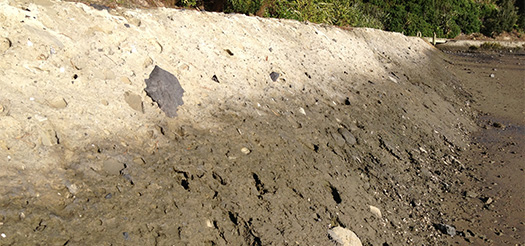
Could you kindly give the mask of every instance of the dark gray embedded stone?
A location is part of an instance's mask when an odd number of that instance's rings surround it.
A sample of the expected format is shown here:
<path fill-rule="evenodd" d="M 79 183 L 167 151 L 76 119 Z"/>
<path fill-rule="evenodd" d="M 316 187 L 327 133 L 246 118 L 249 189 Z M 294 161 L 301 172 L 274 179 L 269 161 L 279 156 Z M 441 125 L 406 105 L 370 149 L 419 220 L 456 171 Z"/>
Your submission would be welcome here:
<path fill-rule="evenodd" d="M 219 83 L 220 83 L 220 82 L 217 76 L 215 75 L 213 75 L 212 78 L 213 81 Z"/>
<path fill-rule="evenodd" d="M 276 72 L 272 72 L 271 74 L 270 72 L 270 77 L 274 82 L 277 81 L 278 77 L 279 79 L 280 74 Z"/>
<path fill-rule="evenodd" d="M 173 117 L 177 116 L 177 107 L 184 104 L 183 99 L 182 99 L 184 91 L 180 84 L 178 80 L 174 75 L 159 67 L 155 66 L 148 79 L 145 80 L 147 86 L 145 89 L 147 95 L 151 97 L 153 101 L 157 102 L 160 108 L 165 112 L 168 117 Z"/>

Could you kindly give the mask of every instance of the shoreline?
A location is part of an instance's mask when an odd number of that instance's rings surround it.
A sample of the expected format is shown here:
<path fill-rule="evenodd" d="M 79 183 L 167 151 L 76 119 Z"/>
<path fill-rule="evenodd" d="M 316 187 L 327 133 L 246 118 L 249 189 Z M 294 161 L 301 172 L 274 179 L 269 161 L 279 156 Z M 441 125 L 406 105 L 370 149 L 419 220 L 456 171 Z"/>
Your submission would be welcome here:
<path fill-rule="evenodd" d="M 520 95 L 523 91 L 523 81 L 519 81 L 525 71 L 522 54 L 503 52 L 496 53 L 492 52 L 445 52 L 447 58 L 453 62 L 452 70 L 462 79 L 462 84 L 473 96 L 472 108 L 477 112 L 475 119 L 480 129 L 470 134 L 472 143 L 469 150 L 463 156 L 463 162 L 466 167 L 467 175 L 460 179 L 465 189 L 465 204 L 468 208 L 458 213 L 458 229 L 469 233 L 461 239 L 452 239 L 453 242 L 460 243 L 464 240 L 471 243 L 487 245 L 521 245 L 525 229 L 523 218 L 523 197 L 525 196 L 523 179 L 525 175 L 522 161 L 524 156 L 525 134 L 524 107 L 519 105 L 523 100 Z"/>

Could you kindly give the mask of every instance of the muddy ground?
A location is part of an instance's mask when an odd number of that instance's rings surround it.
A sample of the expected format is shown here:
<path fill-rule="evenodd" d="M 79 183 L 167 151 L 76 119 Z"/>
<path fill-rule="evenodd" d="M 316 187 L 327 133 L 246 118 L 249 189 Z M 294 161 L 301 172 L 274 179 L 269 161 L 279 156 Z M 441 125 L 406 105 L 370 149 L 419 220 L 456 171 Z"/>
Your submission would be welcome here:
<path fill-rule="evenodd" d="M 0 165 L 0 224 L 0 245 L 336 245 L 328 230 L 338 226 L 354 231 L 364 245 L 423 245 L 523 243 L 522 188 L 523 165 L 519 162 L 522 157 L 523 113 L 519 74 L 523 74 L 522 54 L 467 57 L 443 53 L 420 39 L 371 29 L 346 30 L 308 23 L 184 10 L 98 10 L 82 4 L 50 1 L 0 1 L 1 38 L 0 85 Z M 186 92 L 176 117 L 170 119 L 145 92 L 145 81 L 156 64 L 175 75 Z M 492 104 L 494 96 L 506 103 Z"/>
<path fill-rule="evenodd" d="M 472 93 L 474 99 L 471 106 L 479 112 L 476 121 L 480 128 L 477 132 L 472 133 L 472 147 L 468 154 L 464 155 L 465 164 L 469 166 L 467 179 L 463 179 L 466 187 L 465 192 L 466 201 L 460 206 L 465 214 L 464 219 L 457 222 L 458 227 L 470 230 L 469 234 L 474 236 L 467 240 L 476 244 L 499 245 L 523 245 L 525 241 L 524 210 L 525 182 L 524 164 L 525 146 L 525 85 L 525 55 L 522 51 L 512 52 L 501 50 L 489 52 L 451 52 L 445 51 L 455 73 L 462 78 L 463 84 L 466 90 Z"/>

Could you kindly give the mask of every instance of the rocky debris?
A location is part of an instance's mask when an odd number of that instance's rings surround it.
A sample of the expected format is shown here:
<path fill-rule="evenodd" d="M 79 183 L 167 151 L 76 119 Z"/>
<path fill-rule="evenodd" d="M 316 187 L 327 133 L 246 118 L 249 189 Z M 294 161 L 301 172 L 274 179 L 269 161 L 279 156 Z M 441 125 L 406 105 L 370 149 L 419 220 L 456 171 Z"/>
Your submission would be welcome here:
<path fill-rule="evenodd" d="M 71 182 L 66 182 L 66 184 L 65 185 L 68 190 L 72 195 L 76 195 L 79 191 L 79 187 L 75 184 L 69 183 Z"/>
<path fill-rule="evenodd" d="M 382 216 L 380 209 L 374 206 L 371 205 L 369 206 L 370 210 L 371 213 L 378 218 L 381 218 Z"/>
<path fill-rule="evenodd" d="M 345 128 L 339 128 L 338 130 L 339 134 L 341 134 L 343 138 L 344 138 L 348 145 L 352 146 L 356 144 L 357 143 L 357 139 L 354 137 L 352 133 Z"/>
<path fill-rule="evenodd" d="M 337 146 L 341 147 L 345 145 L 346 140 L 343 137 L 339 132 L 331 132 L 331 135 L 335 142 Z"/>
<path fill-rule="evenodd" d="M 453 237 L 454 236 L 456 235 L 456 231 L 455 227 L 452 226 L 447 224 L 443 224 L 439 223 L 440 224 L 434 224 L 434 227 L 443 233 Z"/>
<path fill-rule="evenodd" d="M 276 82 L 280 75 L 279 73 L 275 72 L 271 72 L 270 75 L 271 80 L 275 82 Z"/>
<path fill-rule="evenodd" d="M 217 76 L 215 75 L 213 75 L 212 78 L 213 81 L 217 83 L 221 83 L 220 82 Z"/>
<path fill-rule="evenodd" d="M 478 197 L 479 194 L 473 191 L 466 191 L 465 194 L 465 196 L 470 198 L 474 198 Z"/>
<path fill-rule="evenodd" d="M 103 162 L 102 170 L 105 172 L 110 175 L 119 175 L 121 170 L 125 168 L 124 164 L 121 162 L 115 159 L 109 159 Z"/>
<path fill-rule="evenodd" d="M 124 93 L 124 99 L 129 106 L 136 111 L 141 112 L 139 113 L 144 113 L 143 104 L 141 97 L 138 95 L 129 91 L 128 91 Z"/>
<path fill-rule="evenodd" d="M 251 150 L 245 147 L 243 147 L 242 149 L 241 147 L 241 152 L 246 155 L 250 153 L 251 151 Z"/>
<path fill-rule="evenodd" d="M 49 101 L 49 106 L 53 108 L 59 109 L 63 109 L 64 108 L 68 105 L 66 100 L 62 97 L 58 96 Z"/>
<path fill-rule="evenodd" d="M 145 80 L 147 86 L 145 90 L 150 97 L 151 97 L 153 101 L 158 103 L 159 107 L 165 112 L 168 117 L 173 117 L 177 116 L 177 107 L 184 104 L 183 99 L 182 99 L 184 91 L 180 84 L 178 80 L 174 75 L 163 69 L 158 66 L 155 66 L 148 79 Z"/>
<path fill-rule="evenodd" d="M 132 85 L 132 83 L 130 79 L 128 77 L 124 76 L 122 77 L 120 78 L 122 79 L 120 79 L 122 83 L 129 85 Z"/>
<path fill-rule="evenodd" d="M 40 143 L 44 146 L 50 147 L 51 146 L 58 144 L 58 139 L 55 130 L 49 127 L 45 127 L 44 129 L 41 129 L 40 134 Z"/>
<path fill-rule="evenodd" d="M 362 242 L 354 232 L 348 229 L 338 226 L 328 230 L 328 235 L 329 233 L 330 238 L 339 244 L 345 246 L 362 246 Z"/>
<path fill-rule="evenodd" d="M 0 103 L 7 108 L 1 115 L 0 163 L 14 167 L 0 174 L 2 194 L 0 204 L 8 204 L 4 221 L 14 226 L 2 229 L 9 237 L 5 244 L 20 242 L 62 245 L 79 241 L 89 245 L 122 244 L 122 232 L 129 232 L 130 238 L 146 245 L 190 244 L 203 245 L 277 245 L 296 242 L 302 245 L 328 245 L 327 224 L 344 226 L 344 221 L 352 221 L 352 229 L 369 245 L 380 245 L 402 238 L 405 245 L 420 245 L 449 239 L 428 229 L 440 217 L 441 200 L 448 201 L 459 184 L 453 179 L 462 173 L 455 165 L 443 165 L 440 157 L 457 154 L 465 142 L 462 136 L 473 127 L 464 107 L 462 92 L 454 76 L 442 68 L 448 65 L 434 49 L 419 39 L 371 29 L 346 30 L 297 21 L 265 19 L 175 9 L 97 11 L 80 3 L 45 1 L 47 5 L 0 0 L 0 16 L 9 16 L 2 24 L 3 36 L 16 41 L 0 58 Z M 151 86 L 147 82 L 156 82 L 156 72 L 167 71 L 159 80 L 180 81 L 184 87 L 168 88 L 174 84 Z M 54 130 L 46 144 L 54 147 L 39 146 L 40 131 L 46 123 Z M 377 201 L 388 219 L 377 219 L 367 209 L 370 201 Z M 41 100 L 57 97 L 67 99 L 65 110 L 57 110 Z M 46 218 L 44 233 L 33 230 L 40 224 L 39 218 Z M 16 214 L 23 210 L 28 215 L 23 222 L 17 221 Z M 181 99 L 166 102 L 154 97 L 155 92 L 164 97 Z M 64 188 L 63 180 L 71 180 L 78 188 Z M 235 56 L 224 53 L 224 47 L 235 47 Z M 151 109 L 151 98 L 165 113 Z M 398 74 L 397 83 L 387 82 L 392 73 Z M 43 171 L 31 176 L 36 165 Z M 60 231 L 64 238 L 56 238 L 54 231 Z M 221 84 L 211 81 L 215 73 Z M 413 200 L 415 206 L 401 206 Z"/>
<path fill-rule="evenodd" d="M 12 44 L 10 40 L 7 38 L 0 38 L 0 53 L 2 53 L 9 49 L 10 48 Z"/>

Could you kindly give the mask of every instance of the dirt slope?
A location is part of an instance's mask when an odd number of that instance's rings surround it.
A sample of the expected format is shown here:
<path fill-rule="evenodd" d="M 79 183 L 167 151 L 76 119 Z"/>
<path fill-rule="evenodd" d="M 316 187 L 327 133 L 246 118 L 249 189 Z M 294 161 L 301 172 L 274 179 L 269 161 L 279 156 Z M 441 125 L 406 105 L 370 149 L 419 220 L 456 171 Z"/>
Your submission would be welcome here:
<path fill-rule="evenodd" d="M 339 225 L 354 231 L 365 245 L 434 245 L 447 242 L 450 237 L 437 229 L 451 223 L 455 215 L 441 211 L 442 203 L 464 196 L 458 176 L 465 167 L 458 159 L 469 143 L 466 133 L 477 129 L 471 118 L 470 98 L 448 70 L 440 52 L 420 39 L 371 29 L 342 30 L 337 28 L 298 22 L 183 10 L 98 10 L 82 4 L 39 0 L 32 2 L 1 0 L 0 5 L 1 39 L 0 80 L 0 195 L 0 222 L 1 244 L 96 245 L 333 245 L 327 230 Z M 175 74 L 185 92 L 177 118 L 168 118 L 144 92 L 145 82 L 155 65 Z M 274 82 L 271 72 L 280 74 Z"/>

